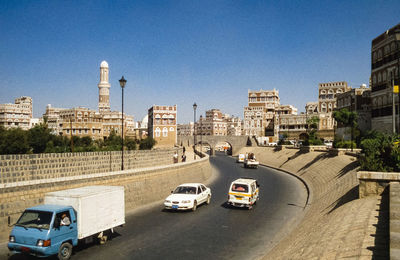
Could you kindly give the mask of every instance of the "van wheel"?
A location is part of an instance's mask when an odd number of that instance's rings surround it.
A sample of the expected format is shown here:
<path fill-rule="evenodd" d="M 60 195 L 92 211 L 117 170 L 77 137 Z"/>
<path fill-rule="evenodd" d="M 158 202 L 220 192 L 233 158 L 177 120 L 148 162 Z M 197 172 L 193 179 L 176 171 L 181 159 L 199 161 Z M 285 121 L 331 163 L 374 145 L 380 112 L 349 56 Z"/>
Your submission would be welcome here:
<path fill-rule="evenodd" d="M 207 205 L 210 204 L 211 197 L 212 196 L 208 195 L 206 203 Z"/>
<path fill-rule="evenodd" d="M 197 207 L 197 203 L 195 200 L 193 206 L 192 211 L 196 211 Z"/>
<path fill-rule="evenodd" d="M 72 251 L 72 245 L 70 243 L 66 242 L 60 246 L 58 253 L 58 259 L 61 260 L 67 260 L 71 257 Z"/>

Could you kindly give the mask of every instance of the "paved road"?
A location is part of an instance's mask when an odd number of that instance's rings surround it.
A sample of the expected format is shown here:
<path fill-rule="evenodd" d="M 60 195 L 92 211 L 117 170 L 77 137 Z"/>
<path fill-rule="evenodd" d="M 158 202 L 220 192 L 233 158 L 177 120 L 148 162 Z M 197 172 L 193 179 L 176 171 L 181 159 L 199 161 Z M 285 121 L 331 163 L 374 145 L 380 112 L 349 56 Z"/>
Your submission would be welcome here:
<path fill-rule="evenodd" d="M 201 205 L 196 212 L 171 212 L 162 210 L 162 202 L 141 211 L 136 211 L 126 218 L 126 224 L 123 228 L 119 228 L 115 237 L 104 245 L 93 245 L 86 247 L 79 247 L 74 252 L 73 259 L 115 259 L 236 259 L 248 259 L 257 258 L 261 256 L 276 243 L 279 238 L 293 225 L 294 220 L 301 218 L 307 195 L 303 184 L 294 177 L 263 167 L 256 169 L 245 169 L 242 164 L 237 164 L 233 158 L 219 154 L 210 158 L 216 179 L 210 185 L 213 195 L 211 205 Z M 230 182 L 241 176 L 254 177 L 260 184 L 260 200 L 252 210 L 238 209 L 233 209 L 226 206 L 227 194 Z M 9 259 L 23 259 L 15 255 Z"/>

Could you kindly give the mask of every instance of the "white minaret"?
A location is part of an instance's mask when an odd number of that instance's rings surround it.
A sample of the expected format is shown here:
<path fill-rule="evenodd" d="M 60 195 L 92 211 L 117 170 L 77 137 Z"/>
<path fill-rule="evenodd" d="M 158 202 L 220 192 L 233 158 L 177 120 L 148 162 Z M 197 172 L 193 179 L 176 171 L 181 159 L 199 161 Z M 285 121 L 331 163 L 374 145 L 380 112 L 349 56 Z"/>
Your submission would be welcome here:
<path fill-rule="evenodd" d="M 100 113 L 104 112 L 108 112 L 110 111 L 109 92 L 110 87 L 109 78 L 109 69 L 108 64 L 106 61 L 102 61 L 100 67 L 100 81 L 98 85 L 99 91 L 99 101 L 98 105 L 99 111 Z"/>

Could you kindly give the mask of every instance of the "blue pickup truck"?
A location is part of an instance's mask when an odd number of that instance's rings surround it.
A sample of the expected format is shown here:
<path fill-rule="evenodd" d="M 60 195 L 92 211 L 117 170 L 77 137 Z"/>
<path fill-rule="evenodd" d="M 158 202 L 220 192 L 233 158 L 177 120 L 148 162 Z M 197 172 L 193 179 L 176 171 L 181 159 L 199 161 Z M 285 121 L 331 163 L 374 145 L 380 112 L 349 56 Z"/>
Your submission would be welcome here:
<path fill-rule="evenodd" d="M 77 230 L 77 220 L 75 212 L 71 206 L 49 205 L 40 205 L 26 209 L 14 226 L 9 238 L 8 248 L 12 251 L 32 254 L 38 256 L 48 256 L 58 254 L 59 259 L 68 259 L 71 255 L 72 251 L 72 247 L 77 245 L 78 241 Z M 70 218 L 70 225 L 61 225 L 61 218 L 64 213 Z"/>
<path fill-rule="evenodd" d="M 57 255 L 60 260 L 66 260 L 71 257 L 73 247 L 77 245 L 78 241 L 91 242 L 98 237 L 100 243 L 104 243 L 107 239 L 107 234 L 114 231 L 112 229 L 125 223 L 124 192 L 124 186 L 87 186 L 79 188 L 59 191 L 46 194 L 44 200 L 44 204 L 28 208 L 24 211 L 15 224 L 10 234 L 8 246 L 9 250 L 16 253 L 24 253 L 42 257 Z"/>

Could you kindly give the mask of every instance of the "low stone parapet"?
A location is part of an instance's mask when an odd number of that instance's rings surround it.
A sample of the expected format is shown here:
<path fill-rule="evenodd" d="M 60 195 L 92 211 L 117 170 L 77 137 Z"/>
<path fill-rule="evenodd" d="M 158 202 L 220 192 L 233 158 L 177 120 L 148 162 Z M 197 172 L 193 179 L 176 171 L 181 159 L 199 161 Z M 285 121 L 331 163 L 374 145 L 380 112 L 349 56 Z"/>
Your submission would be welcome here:
<path fill-rule="evenodd" d="M 400 182 L 400 172 L 379 172 L 361 171 L 357 171 L 357 177 L 359 181 L 359 197 L 361 198 L 373 195 L 381 195 L 384 190 L 389 184 L 391 182 Z"/>
<path fill-rule="evenodd" d="M 400 182 L 391 182 L 389 188 L 390 186 L 389 201 L 389 222 L 390 242 L 390 259 L 400 259 Z"/>
<path fill-rule="evenodd" d="M 328 149 L 330 154 L 336 156 L 346 155 L 355 156 L 359 156 L 361 153 L 362 149 L 353 149 L 353 150 L 349 148 L 330 148 Z"/>

